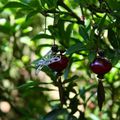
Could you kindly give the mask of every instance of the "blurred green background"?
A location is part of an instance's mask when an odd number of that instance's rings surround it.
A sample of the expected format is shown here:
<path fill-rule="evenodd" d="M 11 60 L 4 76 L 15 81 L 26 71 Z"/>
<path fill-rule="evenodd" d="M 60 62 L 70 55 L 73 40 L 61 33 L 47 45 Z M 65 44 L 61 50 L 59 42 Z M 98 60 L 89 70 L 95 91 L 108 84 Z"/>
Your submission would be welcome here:
<path fill-rule="evenodd" d="M 120 70 L 120 30 L 120 0 L 63 0 L 65 1 L 59 0 L 1 0 L 0 3 L 0 120 L 85 120 L 120 120 Z M 66 49 L 66 54 L 70 60 L 69 64 L 62 76 L 63 85 L 67 103 L 67 105 L 62 108 L 60 106 L 58 87 L 55 83 L 56 79 L 54 72 L 47 68 L 43 68 L 37 76 L 35 73 L 35 68 L 31 64 L 34 60 L 42 58 L 51 48 L 54 38 L 59 46 Z M 89 66 L 90 62 L 92 62 L 98 49 L 105 51 L 105 56 L 112 62 L 113 66 L 112 70 L 106 74 L 103 82 L 106 94 L 106 99 L 102 110 L 100 113 L 97 103 L 96 91 L 98 82 L 95 74 L 90 71 Z"/>

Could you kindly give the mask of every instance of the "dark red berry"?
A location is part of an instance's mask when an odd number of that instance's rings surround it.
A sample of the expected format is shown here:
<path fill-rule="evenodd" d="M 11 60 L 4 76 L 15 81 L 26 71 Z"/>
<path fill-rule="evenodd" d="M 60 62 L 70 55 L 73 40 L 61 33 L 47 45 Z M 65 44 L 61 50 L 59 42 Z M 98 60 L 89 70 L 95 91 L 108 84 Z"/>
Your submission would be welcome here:
<path fill-rule="evenodd" d="M 112 64 L 110 63 L 111 62 L 106 59 L 101 57 L 99 57 L 95 59 L 90 65 L 91 70 L 95 73 L 99 75 L 103 75 L 111 70 L 112 66 Z"/>
<path fill-rule="evenodd" d="M 61 54 L 61 58 L 60 61 L 54 62 L 49 64 L 48 66 L 53 70 L 59 73 L 61 72 L 67 67 L 69 60 L 66 56 L 62 55 Z"/>

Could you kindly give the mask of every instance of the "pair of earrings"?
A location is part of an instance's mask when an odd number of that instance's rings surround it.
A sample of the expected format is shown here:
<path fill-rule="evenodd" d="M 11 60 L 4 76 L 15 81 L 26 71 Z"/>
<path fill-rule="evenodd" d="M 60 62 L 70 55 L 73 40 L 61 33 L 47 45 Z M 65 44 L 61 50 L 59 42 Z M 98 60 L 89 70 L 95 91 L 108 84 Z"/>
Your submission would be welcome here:
<path fill-rule="evenodd" d="M 54 40 L 54 44 L 51 49 L 42 59 L 38 60 L 35 64 L 36 70 L 37 75 L 41 69 L 45 66 L 47 66 L 58 73 L 59 74 L 67 67 L 69 60 L 64 54 L 64 51 L 58 49 L 58 47 L 55 43 L 55 38 Z M 105 92 L 104 87 L 102 81 L 103 78 L 105 74 L 109 72 L 111 70 L 112 66 L 112 65 L 109 60 L 105 58 L 103 52 L 100 51 L 99 50 L 98 55 L 90 65 L 91 70 L 99 76 L 97 76 L 98 78 L 98 85 L 97 92 L 98 104 L 100 111 L 102 108 L 103 103 L 105 100 Z M 45 34 L 46 32 L 46 16 L 45 18 Z M 54 24 L 55 26 L 55 21 L 56 21 L 55 17 L 55 13 L 54 16 Z"/>
<path fill-rule="evenodd" d="M 98 83 L 97 94 L 98 104 L 100 111 L 101 111 L 103 104 L 105 100 L 105 92 L 104 87 L 102 81 L 103 78 L 105 74 L 109 72 L 111 70 L 112 66 L 111 62 L 106 58 L 104 57 L 103 53 L 99 52 L 98 51 L 98 55 L 90 65 L 91 70 L 96 74 L 99 76 L 97 76 L 98 78 Z M 41 70 L 43 66 L 47 66 L 58 73 L 60 73 L 67 67 L 69 60 L 64 54 L 64 51 L 58 50 L 58 46 L 57 45 L 53 45 L 50 51 L 45 55 L 43 59 L 38 60 L 36 64 L 36 71 L 37 73 Z"/>

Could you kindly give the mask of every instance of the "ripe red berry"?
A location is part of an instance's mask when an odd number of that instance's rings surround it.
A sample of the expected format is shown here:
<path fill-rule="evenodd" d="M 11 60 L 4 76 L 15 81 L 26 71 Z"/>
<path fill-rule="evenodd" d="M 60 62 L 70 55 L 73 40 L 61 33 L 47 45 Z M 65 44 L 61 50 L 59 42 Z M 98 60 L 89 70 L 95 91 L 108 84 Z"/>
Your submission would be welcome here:
<path fill-rule="evenodd" d="M 111 70 L 112 66 L 112 64 L 110 63 L 111 62 L 106 59 L 101 57 L 97 57 L 99 58 L 95 58 L 95 59 L 90 65 L 91 70 L 95 73 L 99 75 L 103 75 Z"/>
<path fill-rule="evenodd" d="M 69 60 L 66 56 L 62 55 L 61 54 L 61 59 L 60 60 L 49 64 L 48 66 L 53 70 L 59 73 L 61 72 L 67 67 Z"/>

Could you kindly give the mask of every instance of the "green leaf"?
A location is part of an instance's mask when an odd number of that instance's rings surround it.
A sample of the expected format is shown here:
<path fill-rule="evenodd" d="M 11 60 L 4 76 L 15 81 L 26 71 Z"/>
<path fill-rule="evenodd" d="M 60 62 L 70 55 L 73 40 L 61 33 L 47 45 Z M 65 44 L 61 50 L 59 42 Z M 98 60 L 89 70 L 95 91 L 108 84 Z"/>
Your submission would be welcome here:
<path fill-rule="evenodd" d="M 57 5 L 57 1 L 59 0 L 41 0 L 41 3 L 44 8 L 49 9 L 55 9 Z"/>
<path fill-rule="evenodd" d="M 115 49 L 120 47 L 120 44 L 117 38 L 116 39 L 116 34 L 110 27 L 108 30 L 108 38 L 111 44 Z"/>
<path fill-rule="evenodd" d="M 69 42 L 71 33 L 73 29 L 73 24 L 69 24 L 66 29 L 66 34 L 65 32 L 66 38 L 66 42 L 68 43 Z"/>
<path fill-rule="evenodd" d="M 61 41 L 64 40 L 66 35 L 65 35 L 64 22 L 59 20 L 58 25 L 59 34 Z"/>
<path fill-rule="evenodd" d="M 57 79 L 55 72 L 54 72 L 49 68 L 46 66 L 42 68 L 42 72 L 43 71 L 52 79 L 50 80 L 56 81 L 56 77 Z"/>
<path fill-rule="evenodd" d="M 53 36 L 46 34 L 41 34 L 41 33 L 37 35 L 32 38 L 32 40 L 37 40 L 42 38 L 49 39 L 53 39 Z"/>
<path fill-rule="evenodd" d="M 27 4 L 23 3 L 24 2 L 20 2 L 10 1 L 12 2 L 8 2 L 3 8 L 3 9 L 6 8 L 20 8 L 28 10 L 34 9 L 32 7 Z"/>
<path fill-rule="evenodd" d="M 66 52 L 67 56 L 68 55 L 81 51 L 82 51 L 86 49 L 84 45 L 80 42 L 79 43 L 74 45 L 69 48 L 68 49 Z"/>
<path fill-rule="evenodd" d="M 59 33 L 58 28 L 51 25 L 50 26 L 49 24 L 48 29 L 53 37 L 55 38 L 59 38 Z"/>
<path fill-rule="evenodd" d="M 47 2 L 49 9 L 54 9 L 55 8 L 57 4 L 57 0 L 47 0 Z"/>
<path fill-rule="evenodd" d="M 94 61 L 92 60 L 94 60 L 96 55 L 96 51 L 90 51 L 88 55 L 88 58 L 90 63 Z"/>
<path fill-rule="evenodd" d="M 55 120 L 57 117 L 58 116 L 62 114 L 66 114 L 67 113 L 66 109 L 55 109 L 53 110 L 46 115 L 43 119 L 44 120 Z"/>
<path fill-rule="evenodd" d="M 84 40 L 89 40 L 89 37 L 87 32 L 85 28 L 86 27 L 80 26 L 79 28 L 79 32 L 81 36 L 82 36 Z"/>
<path fill-rule="evenodd" d="M 84 87 L 80 89 L 79 93 L 81 98 L 85 101 L 85 94 L 86 90 L 85 92 L 85 87 Z"/>
<path fill-rule="evenodd" d="M 26 17 L 26 22 L 28 20 L 35 15 L 39 13 L 39 11 L 37 10 L 33 10 L 29 12 Z"/>
<path fill-rule="evenodd" d="M 106 18 L 107 14 L 105 14 L 100 20 L 98 24 L 98 29 L 101 31 L 104 26 L 105 22 L 106 22 Z"/>
<path fill-rule="evenodd" d="M 40 85 L 39 84 L 39 82 L 37 81 L 30 81 L 32 80 L 29 81 L 26 83 L 18 87 L 18 89 L 24 89 L 36 86 Z"/>
<path fill-rule="evenodd" d="M 95 92 L 94 92 L 92 93 L 91 94 L 87 99 L 85 102 L 86 102 L 87 105 L 87 103 L 95 94 Z"/>
<path fill-rule="evenodd" d="M 55 91 L 55 89 L 45 88 L 47 87 L 36 86 L 38 87 L 31 88 L 37 91 L 49 91 L 47 92 L 51 91 Z"/>
<path fill-rule="evenodd" d="M 67 83 L 72 82 L 77 79 L 80 78 L 76 75 L 72 76 L 71 78 L 67 79 L 63 82 L 63 84 Z"/>
<path fill-rule="evenodd" d="M 37 81 L 33 81 L 29 80 L 30 81 L 26 81 L 28 82 L 20 86 L 18 86 L 18 89 L 27 89 L 31 88 L 38 87 L 38 85 L 45 84 L 52 84 L 50 83 L 46 83 Z M 43 88 L 39 88 L 42 89 L 46 90 L 48 89 L 41 87 Z"/>
<path fill-rule="evenodd" d="M 96 84 L 92 84 L 94 85 L 91 85 L 87 87 L 80 88 L 80 89 L 79 93 L 81 97 L 85 102 L 85 94 L 86 92 L 91 90 L 92 89 L 96 88 Z"/>
<path fill-rule="evenodd" d="M 10 33 L 11 29 L 10 25 L 0 25 L 0 32 L 6 33 L 6 34 Z"/>
<path fill-rule="evenodd" d="M 19 89 L 27 91 L 29 90 L 38 91 L 42 91 L 40 92 L 45 91 L 55 91 L 55 89 L 45 88 L 47 87 L 43 87 L 36 85 L 38 86 L 34 86 L 22 85 L 24 86 L 20 86 Z"/>
<path fill-rule="evenodd" d="M 86 88 L 85 90 L 86 92 L 91 90 L 92 89 L 96 88 L 96 84 L 92 84 L 94 85 L 91 85 L 87 87 Z"/>
<path fill-rule="evenodd" d="M 118 0 L 114 1 L 116 0 L 107 0 L 108 3 L 110 8 L 114 11 L 117 12 L 115 11 L 120 11 L 120 6 L 119 8 L 120 4 L 120 1 Z"/>
<path fill-rule="evenodd" d="M 110 14 L 113 16 L 117 19 L 119 19 L 120 17 L 120 11 L 116 11 L 118 12 L 114 12 Z"/>
<path fill-rule="evenodd" d="M 67 79 L 69 74 L 72 63 L 72 59 L 73 58 L 69 57 L 69 63 L 67 67 L 64 72 L 64 79 Z"/>

